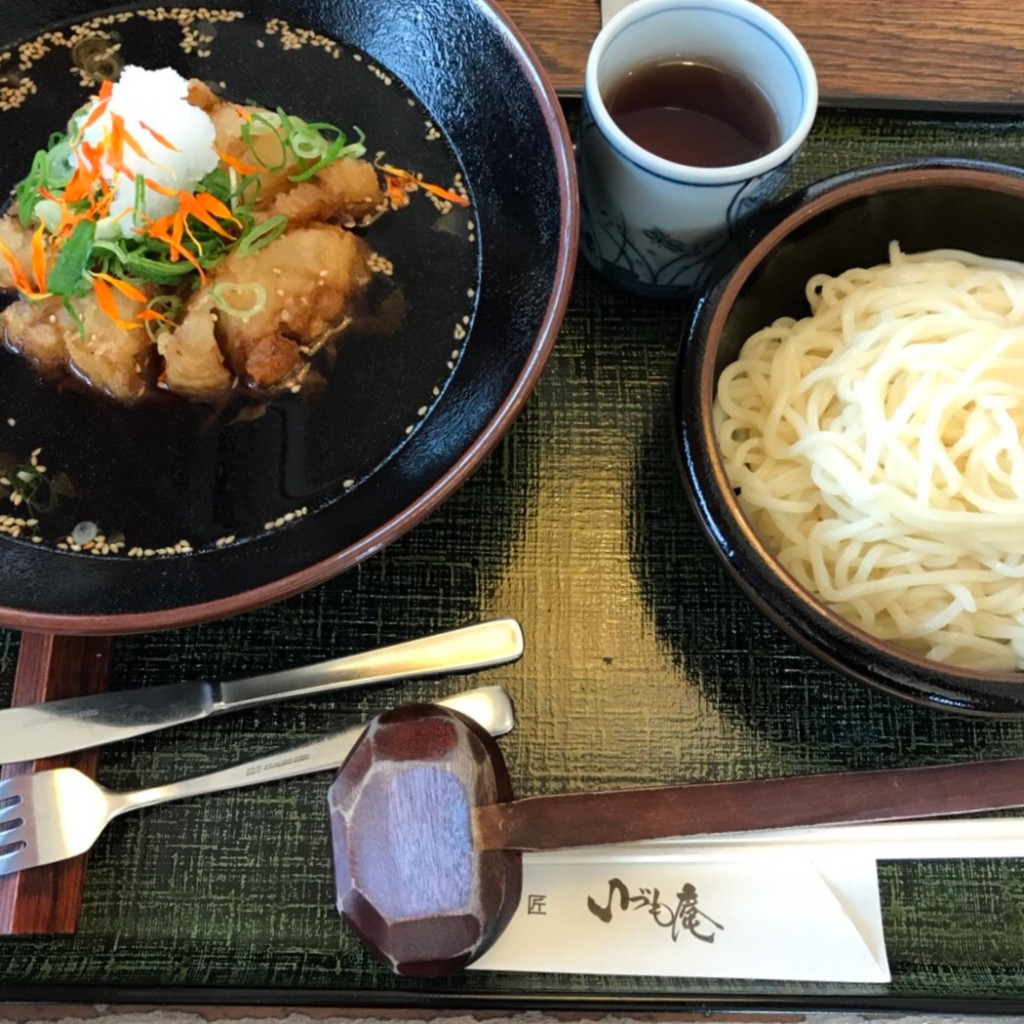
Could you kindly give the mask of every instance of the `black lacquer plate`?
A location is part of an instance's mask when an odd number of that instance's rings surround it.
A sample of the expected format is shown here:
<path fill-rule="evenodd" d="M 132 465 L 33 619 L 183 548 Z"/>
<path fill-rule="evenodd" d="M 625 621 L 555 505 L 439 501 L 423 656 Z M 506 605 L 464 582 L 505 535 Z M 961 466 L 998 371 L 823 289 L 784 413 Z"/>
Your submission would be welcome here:
<path fill-rule="evenodd" d="M 811 185 L 755 220 L 736 241 L 736 249 L 720 267 L 715 285 L 698 302 L 679 350 L 675 382 L 676 439 L 682 472 L 699 519 L 711 544 L 743 591 L 769 618 L 812 653 L 849 676 L 905 700 L 943 710 L 987 716 L 1024 716 L 1024 675 L 1018 672 L 979 672 L 937 664 L 885 644 L 850 625 L 797 584 L 760 541 L 743 514 L 729 484 L 714 435 L 711 413 L 717 379 L 750 334 L 781 316 L 806 315 L 805 282 L 815 273 L 837 274 L 853 266 L 869 266 L 886 261 L 889 242 L 896 239 L 906 252 L 950 247 L 1007 259 L 1024 260 L 1024 173 L 1016 168 L 978 162 L 934 159 L 856 170 Z"/>
<path fill-rule="evenodd" d="M 76 492 L 40 519 L 37 540 L 0 535 L 0 624 L 63 632 L 116 632 L 185 624 L 243 610 L 290 594 L 348 568 L 410 528 L 465 480 L 507 429 L 532 389 L 559 328 L 575 261 L 576 193 L 569 143 L 557 100 L 524 44 L 501 14 L 481 0 L 339 0 L 327 4 L 262 0 L 233 5 L 137 5 L 103 10 L 76 0 L 31 4 L 18 0 L 0 8 L 0 183 L 8 189 L 26 172 L 34 153 L 99 84 L 126 64 L 163 67 L 206 81 L 223 94 L 366 132 L 368 152 L 447 187 L 465 187 L 472 205 L 445 210 L 423 193 L 366 229 L 366 240 L 395 270 L 379 280 L 378 314 L 355 323 L 320 367 L 324 383 L 260 406 L 238 403 L 216 408 L 167 395 L 129 407 L 37 375 L 19 356 L 0 353 L 0 452 L 22 459 L 37 449 L 49 475 L 67 474 Z M 84 520 L 125 539 L 120 553 L 99 555 L 64 548 L 69 531 Z"/>

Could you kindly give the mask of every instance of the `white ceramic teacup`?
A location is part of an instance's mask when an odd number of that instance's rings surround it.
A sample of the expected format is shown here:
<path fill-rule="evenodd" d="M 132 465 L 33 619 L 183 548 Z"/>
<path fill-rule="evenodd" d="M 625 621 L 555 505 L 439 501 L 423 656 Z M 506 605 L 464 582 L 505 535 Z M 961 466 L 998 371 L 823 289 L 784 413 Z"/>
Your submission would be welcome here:
<path fill-rule="evenodd" d="M 635 0 L 608 21 L 597 37 L 589 55 L 577 149 L 582 209 L 582 249 L 589 262 L 610 282 L 636 293 L 669 298 L 684 296 L 700 285 L 710 261 L 722 250 L 739 224 L 780 189 L 815 117 L 818 96 L 815 69 L 799 40 L 782 22 L 749 0 Z M 713 64 L 739 74 L 762 90 L 777 115 L 780 143 L 767 154 L 749 162 L 723 167 L 690 166 L 669 161 L 637 145 L 614 121 L 605 104 L 606 92 L 631 70 L 656 62 L 681 60 Z"/>

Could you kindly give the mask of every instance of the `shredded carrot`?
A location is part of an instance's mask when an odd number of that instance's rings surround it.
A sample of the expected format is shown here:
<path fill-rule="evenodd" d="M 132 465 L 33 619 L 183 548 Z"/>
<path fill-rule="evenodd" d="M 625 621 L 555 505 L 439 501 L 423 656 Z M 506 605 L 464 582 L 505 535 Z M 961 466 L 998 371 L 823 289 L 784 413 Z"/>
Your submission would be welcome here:
<path fill-rule="evenodd" d="M 215 151 L 220 159 L 228 166 L 239 173 L 245 175 L 259 172 L 260 168 L 254 165 L 249 164 L 230 154 L 217 148 Z"/>
<path fill-rule="evenodd" d="M 47 293 L 41 293 L 35 288 L 16 257 L 6 244 L 0 241 L 0 255 L 10 270 L 16 289 L 28 298 L 45 298 Z"/>
<path fill-rule="evenodd" d="M 199 256 L 204 255 L 204 247 L 197 237 L 191 224 L 187 216 L 182 216 L 180 219 L 184 232 L 192 242 L 195 249 Z"/>
<path fill-rule="evenodd" d="M 140 121 L 140 125 L 160 144 L 166 148 L 176 152 L 180 152 L 180 148 L 171 142 L 144 122 Z"/>
<path fill-rule="evenodd" d="M 33 234 L 31 248 L 32 253 L 31 260 L 33 274 L 39 293 L 46 293 L 46 281 L 47 277 L 46 254 L 44 236 L 44 226 L 41 222 Z"/>
<path fill-rule="evenodd" d="M 103 276 L 94 276 L 93 287 L 100 308 L 117 327 L 128 330 L 140 327 L 140 323 L 136 321 L 124 320 L 121 316 L 113 290 Z"/>
<path fill-rule="evenodd" d="M 109 96 L 101 99 L 101 102 L 97 103 L 79 129 L 79 135 L 84 134 L 84 131 L 100 120 L 106 111 L 109 104 Z"/>
<path fill-rule="evenodd" d="M 107 283 L 127 298 L 144 304 L 147 300 L 147 296 L 139 289 L 128 282 L 108 274 L 96 272 L 92 274 L 95 291 L 96 278 Z M 141 321 L 160 319 L 166 322 L 170 322 L 166 316 L 154 309 L 145 309 L 136 315 L 136 320 Z M 99 299 L 99 291 L 96 295 Z"/>
<path fill-rule="evenodd" d="M 163 185 L 150 177 L 146 176 L 143 179 L 148 189 L 162 195 L 169 197 L 173 197 L 178 195 L 178 190 Z"/>
<path fill-rule="evenodd" d="M 399 178 L 386 174 L 385 179 L 386 190 L 389 201 L 394 208 L 399 208 L 408 205 L 409 201 L 409 191 L 411 191 Z"/>
<path fill-rule="evenodd" d="M 63 201 L 65 205 L 72 204 L 91 196 L 99 176 L 99 168 L 91 162 L 87 151 L 92 149 L 84 142 L 80 148 L 83 153 L 84 159 L 80 160 L 64 192 Z"/>
<path fill-rule="evenodd" d="M 470 204 L 467 198 L 455 192 L 427 182 L 419 182 L 420 187 L 444 199 L 452 202 L 463 207 L 468 207 Z"/>
<path fill-rule="evenodd" d="M 67 303 L 79 290 L 67 284 L 66 262 L 61 261 L 60 283 L 52 274 L 63 247 L 84 222 L 109 221 L 115 199 L 126 182 L 175 201 L 173 214 L 150 218 L 143 209 L 125 208 L 113 220 L 132 217 L 132 227 L 123 232 L 160 243 L 155 252 L 142 242 L 143 259 L 133 263 L 118 244 L 95 242 L 95 249 L 77 250 L 74 258 L 83 260 L 86 279 L 90 280 L 99 309 L 118 327 L 131 330 L 152 319 L 171 322 L 163 312 L 144 308 L 130 319 L 124 319 L 118 305 L 119 295 L 145 307 L 149 295 L 134 284 L 100 268 L 112 269 L 115 261 L 138 268 L 138 277 L 160 279 L 146 270 L 147 261 L 166 260 L 185 272 L 181 260 L 193 265 L 202 284 L 208 279 L 203 263 L 215 264 L 244 231 L 253 229 L 253 210 L 237 194 L 234 176 L 227 182 L 226 202 L 210 191 L 191 192 L 170 187 L 128 166 L 132 154 L 153 164 L 147 150 L 156 144 L 179 153 L 179 147 L 144 121 L 126 123 L 124 116 L 112 110 L 113 82 L 103 81 L 91 107 L 64 139 L 73 149 L 69 180 L 62 186 L 42 187 L 49 174 L 33 170 L 34 194 L 57 206 L 59 222 L 47 212 L 48 225 L 40 219 L 21 260 L 0 240 L 0 258 L 8 267 L 18 292 L 30 299 L 47 298 L 50 281 L 60 289 L 55 294 Z M 384 166 L 385 186 L 393 205 L 406 205 L 409 193 L 420 187 L 453 202 L 468 206 L 468 201 L 453 192 L 421 181 L 405 170 Z M 266 168 L 216 149 L 221 164 L 239 176 L 259 174 Z M 234 107 L 242 121 L 252 124 L 256 118 L 246 108 Z M 82 230 L 76 237 L 93 245 L 93 235 Z M 84 135 L 90 129 L 100 138 L 88 142 Z M 257 229 L 253 236 L 265 244 L 266 236 Z M 220 192 L 220 179 L 212 188 Z M 228 241 L 214 240 L 210 233 Z"/>
<path fill-rule="evenodd" d="M 105 281 L 119 291 L 122 295 L 135 301 L 143 303 L 147 301 L 147 296 L 140 290 L 128 282 L 105 273 L 98 272 L 91 275 L 94 279 L 98 278 Z"/>
<path fill-rule="evenodd" d="M 129 151 L 146 160 L 151 160 L 145 149 L 127 127 L 121 114 L 110 113 L 109 125 L 98 142 L 90 143 L 81 136 L 107 114 L 112 92 L 112 83 L 105 81 L 91 111 L 78 128 L 72 141 L 78 156 L 70 179 L 60 194 L 40 188 L 39 195 L 59 204 L 61 219 L 48 238 L 42 222 L 32 236 L 29 268 L 24 267 L 11 250 L 0 241 L 0 257 L 8 266 L 18 291 L 30 299 L 47 296 L 48 255 L 56 253 L 82 220 L 96 220 L 109 215 L 120 174 L 134 181 L 136 176 L 124 161 Z M 193 264 L 203 282 L 207 278 L 195 254 L 183 242 L 187 235 L 201 256 L 203 248 L 188 219 L 193 218 L 227 239 L 233 236 L 224 222 L 240 224 L 226 204 L 210 193 L 193 193 L 169 188 L 146 176 L 144 183 L 149 190 L 176 199 L 175 213 L 152 221 L 135 230 L 167 245 L 171 262 L 183 259 Z M 158 311 L 144 310 L 133 320 L 122 319 L 114 291 L 143 305 L 148 297 L 136 286 L 107 273 L 94 272 L 90 276 L 99 308 L 118 326 L 125 329 L 139 327 L 142 320 L 168 319 Z M 159 144 L 176 151 L 174 144 L 142 121 L 142 128 Z M 131 212 L 125 209 L 118 218 Z"/>
<path fill-rule="evenodd" d="M 112 189 L 107 189 L 94 197 L 88 209 L 83 216 L 87 217 L 95 220 L 107 215 L 114 198 L 114 193 Z M 130 211 L 126 210 L 117 216 L 119 218 L 124 216 Z"/>
<path fill-rule="evenodd" d="M 225 204 L 209 192 L 189 193 L 182 191 L 179 195 L 179 210 L 186 216 L 194 217 L 224 237 L 232 237 L 216 218 L 239 223 Z"/>
<path fill-rule="evenodd" d="M 198 260 L 182 243 L 185 230 L 184 217 L 180 210 L 174 213 L 150 222 L 144 232 L 154 239 L 163 242 L 168 245 L 171 262 L 177 262 L 181 256 L 194 265 L 199 274 L 201 280 L 204 284 L 206 280 L 205 272 Z"/>
<path fill-rule="evenodd" d="M 411 189 L 421 188 L 441 198 L 467 208 L 470 204 L 467 198 L 455 192 L 433 184 L 420 180 L 409 172 L 386 164 L 381 164 L 380 168 L 385 175 L 389 199 L 399 205 L 405 205 L 408 201 L 404 193 Z"/>
<path fill-rule="evenodd" d="M 148 234 L 151 238 L 166 242 L 171 250 L 170 260 L 175 263 L 181 254 L 180 250 L 181 233 L 179 229 L 179 220 L 175 214 L 170 214 L 149 222 L 147 228 L 137 228 L 136 231 L 141 234 Z"/>
<path fill-rule="evenodd" d="M 144 161 L 149 159 L 145 152 L 133 135 L 127 130 L 122 115 L 112 114 L 110 134 L 106 140 L 107 160 L 113 169 L 134 178 L 134 174 L 124 162 L 124 153 L 125 147 L 130 149 Z"/>

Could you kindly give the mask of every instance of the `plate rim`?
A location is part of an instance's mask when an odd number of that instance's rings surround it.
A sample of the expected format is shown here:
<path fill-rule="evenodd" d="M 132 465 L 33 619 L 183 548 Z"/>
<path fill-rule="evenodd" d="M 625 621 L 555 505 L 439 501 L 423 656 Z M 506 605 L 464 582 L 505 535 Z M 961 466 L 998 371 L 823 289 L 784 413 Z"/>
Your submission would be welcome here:
<path fill-rule="evenodd" d="M 364 561 L 408 532 L 459 489 L 490 455 L 521 412 L 548 361 L 568 306 L 578 255 L 579 193 L 571 138 L 560 100 L 533 47 L 504 11 L 491 0 L 470 0 L 501 34 L 535 98 L 551 144 L 559 190 L 559 224 L 555 270 L 550 294 L 527 358 L 516 380 L 484 427 L 452 464 L 416 499 L 355 542 L 303 568 L 263 584 L 225 596 L 155 610 L 89 614 L 32 610 L 0 603 L 0 628 L 68 635 L 125 634 L 184 627 L 225 618 L 284 600 L 325 582 Z M 109 8 L 96 7 L 97 15 Z"/>

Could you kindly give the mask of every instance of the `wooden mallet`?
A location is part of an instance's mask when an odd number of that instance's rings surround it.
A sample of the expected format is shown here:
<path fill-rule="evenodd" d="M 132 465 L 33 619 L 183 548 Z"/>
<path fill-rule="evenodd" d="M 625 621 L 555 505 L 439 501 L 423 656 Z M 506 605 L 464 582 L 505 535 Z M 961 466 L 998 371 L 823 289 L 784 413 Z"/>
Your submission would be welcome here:
<path fill-rule="evenodd" d="M 513 799 L 509 775 L 497 745 L 487 733 L 458 713 L 431 704 L 390 710 L 372 722 L 342 768 L 330 792 L 338 907 L 347 922 L 396 973 L 413 976 L 436 976 L 457 970 L 479 956 L 497 939 L 516 910 L 521 890 L 521 851 L 570 848 L 677 836 L 928 817 L 1024 806 L 1024 758 L 956 765 L 819 775 Z"/>

